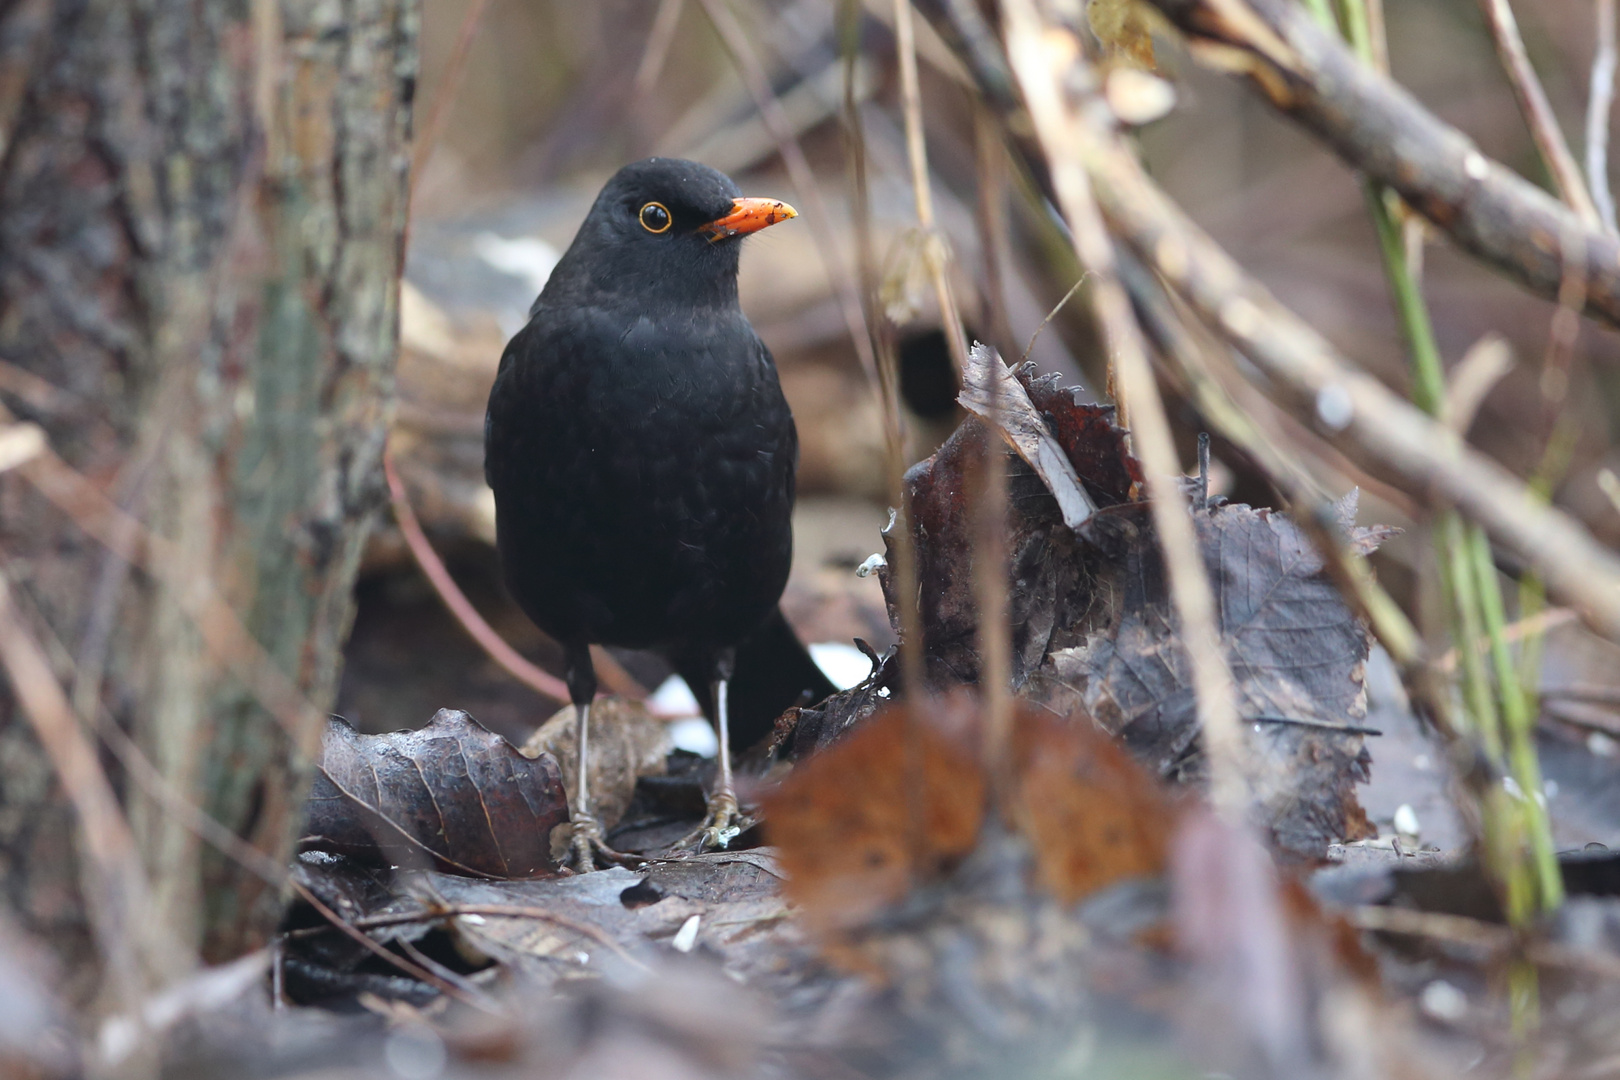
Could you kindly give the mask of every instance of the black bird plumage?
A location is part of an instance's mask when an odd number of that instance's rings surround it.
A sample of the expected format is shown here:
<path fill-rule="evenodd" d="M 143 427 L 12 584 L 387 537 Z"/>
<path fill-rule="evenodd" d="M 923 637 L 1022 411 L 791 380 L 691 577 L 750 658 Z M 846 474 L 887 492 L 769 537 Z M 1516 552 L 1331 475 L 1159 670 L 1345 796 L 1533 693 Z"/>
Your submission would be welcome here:
<path fill-rule="evenodd" d="M 757 634 L 750 651 L 805 654 L 777 608 L 790 569 L 797 433 L 770 354 L 740 310 L 736 291 L 741 235 L 794 214 L 784 204 L 744 199 L 728 176 L 693 162 L 654 158 L 626 166 L 607 183 L 501 360 L 486 415 L 486 477 L 496 496 L 498 546 L 509 591 L 530 618 L 567 650 L 569 691 L 584 720 L 596 683 L 587 646 L 596 643 L 657 650 L 712 702 L 710 687 L 730 678 L 738 645 Z M 601 850 L 581 776 L 575 856 L 589 866 L 592 845 Z M 737 806 L 711 806 L 709 842 L 724 842 Z M 718 804 L 730 799 L 729 755 L 723 754 Z M 792 704 L 800 689 L 830 690 L 823 679 L 792 691 L 775 709 Z M 792 673 L 801 683 L 808 677 L 801 663 Z"/>

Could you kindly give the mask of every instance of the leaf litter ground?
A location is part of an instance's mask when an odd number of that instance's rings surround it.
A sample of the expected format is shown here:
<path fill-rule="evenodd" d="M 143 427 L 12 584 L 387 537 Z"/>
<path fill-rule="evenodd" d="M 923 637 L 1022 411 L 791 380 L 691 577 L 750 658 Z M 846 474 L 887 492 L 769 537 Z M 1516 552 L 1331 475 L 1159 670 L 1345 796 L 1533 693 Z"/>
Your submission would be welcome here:
<path fill-rule="evenodd" d="M 1468 864 L 1380 841 L 1357 797 L 1380 725 L 1404 724 L 1403 755 L 1422 744 L 1409 710 L 1367 699 L 1368 636 L 1287 514 L 1194 496 L 1192 509 L 1246 726 L 1252 830 L 1215 820 L 1198 798 L 1204 772 L 1194 702 L 1136 465 L 1109 409 L 976 349 L 962 401 L 973 413 L 938 453 L 908 473 L 924 633 L 925 686 L 904 701 L 893 652 L 858 687 L 782 717 L 769 744 L 744 757 L 744 799 L 763 806 L 766 823 L 728 852 L 675 860 L 659 849 L 698 818 L 713 765 L 667 749 L 660 726 L 633 703 L 603 703 L 593 780 L 617 819 L 611 842 L 646 861 L 576 877 L 555 871 L 573 764 L 566 710 L 520 751 L 450 710 L 419 731 L 365 737 L 334 721 L 296 878 L 312 901 L 295 906 L 276 949 L 275 1002 L 249 992 L 175 1027 L 167 1050 L 172 1065 L 288 1076 L 349 1062 L 363 1075 L 713 1076 L 1198 1076 L 1442 1076 L 1468 1066 L 1503 1074 L 1512 1057 L 1502 976 L 1514 955 L 1543 971 L 1544 1064 L 1592 1067 L 1620 1049 L 1600 1020 L 1620 1002 L 1618 867 L 1603 850 L 1568 861 L 1574 902 L 1527 950 L 1505 933 L 1491 890 Z M 980 671 L 974 596 L 972 471 L 990 450 L 1007 473 L 1015 725 L 1005 764 L 986 764 L 983 710 L 968 689 Z M 1353 493 L 1340 507 L 1346 538 L 1368 551 L 1387 534 L 1355 527 Z"/>

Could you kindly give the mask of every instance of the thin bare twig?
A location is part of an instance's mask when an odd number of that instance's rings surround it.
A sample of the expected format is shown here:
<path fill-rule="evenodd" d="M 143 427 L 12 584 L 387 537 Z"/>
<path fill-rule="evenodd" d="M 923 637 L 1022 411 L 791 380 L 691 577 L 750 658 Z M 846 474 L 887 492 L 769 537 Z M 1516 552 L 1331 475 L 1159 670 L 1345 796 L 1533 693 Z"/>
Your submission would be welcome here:
<path fill-rule="evenodd" d="M 1387 76 L 1391 72 L 1384 7 L 1384 0 L 1365 0 L 1365 5 L 1371 46 L 1372 60 L 1375 67 L 1379 72 Z"/>
<path fill-rule="evenodd" d="M 1615 205 L 1608 174 L 1608 147 L 1609 121 L 1613 98 L 1617 63 L 1615 0 L 1595 0 L 1595 15 L 1597 44 L 1591 69 L 1588 104 L 1585 123 L 1585 156 L 1587 181 L 1604 229 L 1612 235 L 1617 231 Z"/>
<path fill-rule="evenodd" d="M 661 74 L 677 29 L 685 0 L 661 0 L 647 38 L 647 44 L 633 82 L 635 96 L 640 97 L 650 92 Z"/>
<path fill-rule="evenodd" d="M 1406 91 L 1362 62 L 1294 0 L 1149 0 L 1190 36 L 1194 48 L 1245 74 L 1270 103 L 1325 141 L 1350 165 L 1398 192 L 1406 202 L 1469 252 L 1539 295 L 1554 299 L 1566 277 L 1565 259 L 1571 248 L 1559 241 L 1573 230 L 1583 239 L 1576 247 L 1588 285 L 1584 313 L 1620 327 L 1620 238 L 1584 225 L 1579 215 L 1538 187 L 1485 156 L 1468 136 L 1438 119 Z"/>
<path fill-rule="evenodd" d="M 832 219 L 813 172 L 794 133 L 793 126 L 770 87 L 769 79 L 743 28 L 726 0 L 700 0 L 707 16 L 723 42 L 777 147 L 797 196 L 818 220 L 810 229 L 819 256 L 830 279 L 852 343 L 862 367 L 874 388 L 880 384 L 876 355 L 870 340 L 861 299 L 842 256 L 827 233 Z"/>
<path fill-rule="evenodd" d="M 987 439 L 977 469 L 976 497 L 973 502 L 972 570 L 974 594 L 978 609 L 979 689 L 985 712 L 985 758 L 998 785 L 1010 781 L 1013 715 L 1011 610 L 1009 600 L 1007 527 L 1008 487 L 1004 456 L 997 439 Z M 1000 381 L 992 378 L 986 405 L 992 425 L 1001 414 Z M 1000 357 L 992 351 L 988 362 L 1005 371 Z"/>
<path fill-rule="evenodd" d="M 285 867 L 182 795 L 151 761 L 132 738 L 115 721 L 102 704 L 97 694 L 87 695 L 88 704 L 70 699 L 69 704 L 80 724 L 92 730 L 123 767 L 127 775 L 143 793 L 180 819 L 184 825 L 205 842 L 271 886 L 279 889 L 288 877 Z M 75 668 L 70 684 L 76 686 L 81 681 L 77 658 L 68 658 Z M 60 665 L 67 650 L 56 642 Z M 122 566 L 130 565 L 114 553 L 107 553 Z M 125 543 L 133 543 L 133 537 L 128 537 Z"/>
<path fill-rule="evenodd" d="M 1012 710 L 1011 684 L 1012 655 L 1007 586 L 1005 534 L 1006 530 L 1007 486 L 1001 449 L 992 438 L 976 468 L 978 484 L 973 510 L 972 560 L 974 594 L 979 611 L 978 633 L 981 667 L 977 684 L 986 710 L 985 749 L 993 777 L 1003 778 L 1010 765 Z M 949 350 L 959 382 L 964 381 L 970 361 L 959 310 L 948 276 L 949 247 L 938 229 L 934 214 L 917 61 L 911 0 L 894 0 L 893 6 L 908 162 L 918 223 L 924 237 L 921 254 L 932 282 Z M 1000 379 L 989 378 L 986 409 L 991 423 L 996 425 L 1000 407 Z M 990 363 L 1001 369 L 1001 360 L 992 353 Z"/>
<path fill-rule="evenodd" d="M 441 136 L 453 102 L 457 94 L 471 49 L 490 0 L 470 0 L 461 22 L 456 40 L 423 125 L 416 137 L 411 169 L 411 189 L 413 196 L 419 186 L 423 171 L 431 158 Z"/>
<path fill-rule="evenodd" d="M 934 289 L 951 357 L 959 378 L 967 365 L 967 346 L 958 308 L 947 274 L 949 254 L 943 237 L 938 232 L 933 209 L 915 45 L 911 0 L 893 0 L 907 155 L 918 221 L 925 238 L 922 254 Z"/>
<path fill-rule="evenodd" d="M 310 760 L 315 756 L 323 728 L 323 718 L 248 629 L 208 577 L 199 577 L 183 564 L 171 541 L 150 533 L 142 524 L 123 511 L 101 489 L 49 450 L 16 470 L 81 529 L 114 554 L 139 568 L 171 589 L 181 610 L 197 626 L 200 640 L 210 657 L 231 671 L 281 725 L 301 755 Z"/>
<path fill-rule="evenodd" d="M 1220 645 L 1215 615 L 1215 601 L 1192 521 L 1177 482 L 1181 470 L 1140 330 L 1116 270 L 1114 252 L 1084 166 L 1087 153 L 1081 146 L 1094 139 L 1085 120 L 1075 115 L 1064 95 L 1077 76 L 1091 84 L 1079 42 L 1068 32 L 1042 23 L 1031 0 L 1011 0 L 1004 6 L 1009 58 L 1021 85 L 1039 140 L 1045 147 L 1054 187 L 1072 231 L 1077 258 L 1097 277 L 1092 298 L 1125 398 L 1134 406 L 1133 437 L 1147 475 L 1153 517 L 1184 644 L 1193 669 L 1193 681 L 1210 768 L 1212 801 L 1223 813 L 1237 818 L 1246 812 L 1249 800 L 1242 738 L 1231 673 Z"/>
<path fill-rule="evenodd" d="M 0 359 L 0 392 L 12 394 L 40 413 L 50 414 L 65 410 L 73 400 L 73 396 L 47 380 L 7 360 Z"/>
<path fill-rule="evenodd" d="M 1187 299 L 1203 320 L 1274 380 L 1265 390 L 1302 415 L 1325 427 L 1342 445 L 1362 452 L 1402 477 L 1409 490 L 1421 498 L 1443 497 L 1486 528 L 1494 538 L 1542 575 L 1553 593 L 1607 637 L 1620 641 L 1620 558 L 1596 541 L 1577 521 L 1537 500 L 1522 482 L 1344 358 L 1310 326 L 1282 305 L 1190 220 L 1146 174 L 1132 153 L 1116 138 L 1085 143 L 1086 165 L 1105 213 L 1133 249 Z"/>
<path fill-rule="evenodd" d="M 856 283 L 870 350 L 875 359 L 875 377 L 883 425 L 886 478 L 894 519 L 885 532 L 892 546 L 890 573 L 899 613 L 901 683 L 904 692 L 922 694 L 924 679 L 924 648 L 917 582 L 917 557 L 904 478 L 906 464 L 897 359 L 891 328 L 885 319 L 879 297 L 880 283 L 873 243 L 865 135 L 857 93 L 861 8 L 859 0 L 840 0 L 840 45 L 844 67 L 843 134 L 855 256 Z"/>
<path fill-rule="evenodd" d="M 1538 612 L 1534 615 L 1507 625 L 1502 632 L 1507 643 L 1515 643 L 1530 637 L 1542 635 L 1553 629 L 1577 621 L 1579 616 L 1576 611 L 1562 607 L 1552 607 Z M 1453 648 L 1438 656 L 1434 664 L 1440 671 L 1448 673 L 1454 671 L 1458 661 L 1457 649 Z M 1474 648 L 1479 649 L 1486 647 L 1487 641 L 1482 638 L 1474 642 Z"/>
<path fill-rule="evenodd" d="M 1004 356 L 1010 356 L 1016 347 L 1009 317 L 1004 283 L 1008 230 L 1007 212 L 1008 184 L 1008 163 L 1001 133 L 994 112 L 985 103 L 977 103 L 974 109 L 974 132 L 976 176 L 975 224 L 979 240 L 982 277 L 983 324 L 995 347 Z"/>
<path fill-rule="evenodd" d="M 1490 954 L 1504 954 L 1522 946 L 1530 959 L 1539 964 L 1592 974 L 1609 979 L 1620 977 L 1620 959 L 1600 950 L 1574 949 L 1559 943 L 1533 939 L 1526 941 L 1510 927 L 1460 915 L 1387 906 L 1362 905 L 1351 909 L 1346 913 L 1349 921 L 1359 929 L 1423 937 L 1480 950 Z"/>
<path fill-rule="evenodd" d="M 84 888 L 86 907 L 98 945 L 111 971 L 124 1006 L 129 1006 L 140 999 L 141 984 L 137 945 L 147 925 L 148 886 L 131 831 L 119 801 L 41 646 L 20 619 L 5 572 L 0 571 L 0 665 L 11 682 L 17 703 L 46 754 L 77 816 L 82 844 Z"/>
<path fill-rule="evenodd" d="M 410 976 L 447 994 L 492 1015 L 505 1016 L 506 1012 L 490 1000 L 487 995 L 470 993 L 410 960 L 388 949 L 346 921 L 321 900 L 303 883 L 292 879 L 293 889 L 336 929 L 374 955 Z"/>
<path fill-rule="evenodd" d="M 1040 335 L 1076 294 L 1092 274 L 1092 271 L 1088 270 L 1082 274 L 1045 316 L 1032 333 L 1020 359 L 1027 360 L 1035 345 Z"/>
<path fill-rule="evenodd" d="M 485 653 L 511 675 L 543 696 L 562 704 L 568 701 L 566 686 L 562 680 L 544 671 L 519 654 L 483 618 L 458 586 L 423 531 L 392 461 L 391 449 L 385 449 L 383 463 L 396 521 L 414 559 L 446 607 Z M 600 646 L 592 646 L 593 664 L 604 686 L 619 696 L 638 700 L 648 697 L 648 692 L 613 656 Z"/>
<path fill-rule="evenodd" d="M 543 696 L 561 704 L 570 700 L 566 685 L 561 679 L 542 670 L 518 653 L 484 620 L 456 584 L 424 533 L 393 463 L 391 450 L 384 449 L 383 464 L 395 518 L 408 547 L 419 567 L 450 612 L 486 654 L 516 679 Z"/>
<path fill-rule="evenodd" d="M 1591 229 L 1602 229 L 1603 222 L 1566 141 L 1540 81 L 1529 59 L 1509 0 L 1480 0 L 1501 62 L 1541 157 L 1561 197 Z"/>

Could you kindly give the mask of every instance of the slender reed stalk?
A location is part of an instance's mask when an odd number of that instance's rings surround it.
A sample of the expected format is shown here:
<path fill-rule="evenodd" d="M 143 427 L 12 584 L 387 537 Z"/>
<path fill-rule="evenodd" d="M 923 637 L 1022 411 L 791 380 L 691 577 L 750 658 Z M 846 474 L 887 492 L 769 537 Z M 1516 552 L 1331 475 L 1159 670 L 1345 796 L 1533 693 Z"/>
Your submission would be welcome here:
<path fill-rule="evenodd" d="M 1499 881 L 1510 920 L 1519 928 L 1563 902 L 1562 882 L 1541 787 L 1540 769 L 1533 740 L 1534 720 L 1506 639 L 1507 617 L 1486 532 L 1448 508 L 1438 516 L 1435 533 L 1440 570 L 1461 661 L 1464 699 L 1476 739 L 1493 764 L 1513 778 L 1517 791 L 1493 791 L 1482 807 L 1488 862 Z M 1444 400 L 1445 374 L 1427 308 L 1406 251 L 1391 194 L 1380 185 L 1368 183 L 1367 198 L 1397 314 L 1408 347 L 1414 404 L 1438 416 Z M 1373 62 L 1374 42 L 1364 0 L 1339 0 L 1343 33 L 1363 60 Z M 1535 971 L 1517 964 L 1509 980 L 1516 1030 L 1534 1027 Z M 1489 644 L 1490 669 L 1477 646 L 1482 638 Z"/>

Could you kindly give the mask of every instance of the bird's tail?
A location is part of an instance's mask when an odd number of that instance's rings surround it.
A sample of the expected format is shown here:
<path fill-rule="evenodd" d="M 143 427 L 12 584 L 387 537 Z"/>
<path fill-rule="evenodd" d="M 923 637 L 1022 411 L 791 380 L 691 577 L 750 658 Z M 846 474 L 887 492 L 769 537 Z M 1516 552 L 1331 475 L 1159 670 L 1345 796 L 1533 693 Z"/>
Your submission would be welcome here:
<path fill-rule="evenodd" d="M 838 689 L 821 671 L 778 607 L 761 627 L 738 646 L 734 674 L 728 689 L 730 742 L 734 751 L 742 751 L 771 735 L 775 721 L 789 706 L 818 702 Z M 712 695 L 705 673 L 698 670 L 689 671 L 681 664 L 681 672 L 706 714 L 712 716 Z"/>

